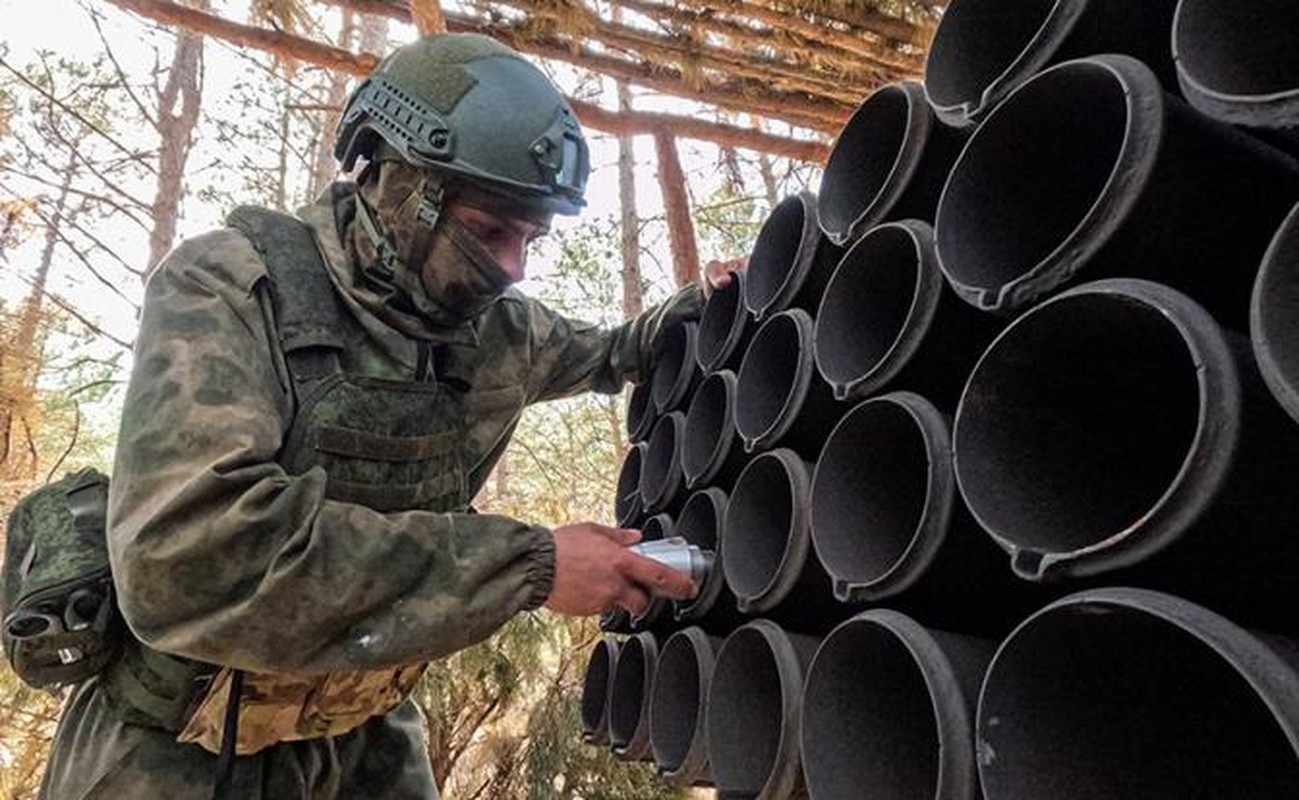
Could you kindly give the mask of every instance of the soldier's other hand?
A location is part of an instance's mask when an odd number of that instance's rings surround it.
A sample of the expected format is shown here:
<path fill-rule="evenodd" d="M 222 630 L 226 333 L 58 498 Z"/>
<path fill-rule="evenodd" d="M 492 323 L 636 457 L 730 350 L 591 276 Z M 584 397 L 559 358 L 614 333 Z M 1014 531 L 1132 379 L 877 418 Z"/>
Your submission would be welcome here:
<path fill-rule="evenodd" d="M 555 576 L 552 591 L 544 606 L 555 612 L 575 616 L 588 616 L 620 607 L 637 616 L 645 612 L 650 602 L 649 589 L 673 598 L 684 599 L 694 596 L 695 589 L 688 577 L 651 559 L 638 555 L 626 548 L 640 539 L 639 531 L 617 528 L 586 522 L 558 527 L 553 532 L 555 547 Z"/>
<path fill-rule="evenodd" d="M 705 296 L 709 296 L 715 290 L 723 288 L 731 283 L 733 279 L 732 273 L 744 271 L 747 267 L 747 257 L 743 257 L 725 260 L 710 260 L 705 266 L 703 271 Z"/>

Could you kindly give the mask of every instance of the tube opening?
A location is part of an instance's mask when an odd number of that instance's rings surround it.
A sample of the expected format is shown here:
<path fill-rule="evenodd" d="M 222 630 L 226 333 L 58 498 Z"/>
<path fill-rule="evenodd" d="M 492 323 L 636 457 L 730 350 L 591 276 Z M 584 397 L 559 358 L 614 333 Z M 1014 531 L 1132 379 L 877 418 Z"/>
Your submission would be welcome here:
<path fill-rule="evenodd" d="M 659 657 L 651 700 L 651 743 L 656 761 L 663 770 L 671 772 L 680 768 L 688 755 L 698 727 L 701 692 L 698 657 L 688 636 L 676 635 L 669 639 Z"/>
<path fill-rule="evenodd" d="M 633 386 L 628 402 L 626 427 L 630 441 L 635 442 L 642 440 L 648 436 L 655 416 L 655 410 L 653 405 L 651 381 Z"/>
<path fill-rule="evenodd" d="M 642 503 L 647 510 L 654 511 L 670 499 L 679 481 L 680 466 L 678 444 L 678 425 L 682 415 L 677 411 L 663 417 L 656 423 L 650 436 L 642 467 L 641 486 Z"/>
<path fill-rule="evenodd" d="M 1178 64 L 1184 75 L 1204 89 L 1217 94 L 1242 97 L 1271 95 L 1299 91 L 1299 58 L 1295 57 L 1295 38 L 1299 30 L 1299 5 L 1291 0 L 1252 0 L 1248 2 L 1223 2 L 1219 0 L 1182 0 L 1178 10 L 1176 35 Z"/>
<path fill-rule="evenodd" d="M 819 649 L 808 676 L 804 697 L 803 762 L 808 785 L 813 795 L 827 800 L 869 797 L 894 798 L 928 798 L 939 797 L 940 741 L 934 702 L 921 671 L 910 651 L 893 633 L 874 623 L 854 621 L 839 628 Z"/>
<path fill-rule="evenodd" d="M 624 527 L 634 525 L 643 512 L 643 505 L 640 492 L 640 487 L 643 458 L 645 447 L 641 445 L 634 445 L 627 450 L 617 480 L 615 502 L 615 518 L 619 525 Z"/>
<path fill-rule="evenodd" d="M 963 287 L 998 294 L 1006 286 L 1028 275 L 1051 256 L 1085 219 L 1103 194 L 1122 152 L 1129 123 L 1128 99 L 1122 81 L 1102 65 L 1079 63 L 1042 74 L 1024 86 L 995 111 L 971 139 L 948 180 L 938 212 L 935 241 L 948 277 Z M 1006 220 L 1020 220 L 1013 236 L 1005 236 Z"/>
<path fill-rule="evenodd" d="M 926 64 L 925 89 L 935 106 L 949 108 L 964 106 L 977 109 L 984 105 L 984 92 L 1015 64 L 1053 13 L 1058 0 L 962 0 L 950 4 L 935 34 Z"/>
<path fill-rule="evenodd" d="M 806 220 L 806 211 L 803 198 L 796 195 L 785 199 L 776 206 L 762 226 L 750 257 L 746 272 L 745 293 L 746 304 L 751 311 L 758 312 L 770 306 L 790 280 L 799 257 Z"/>
<path fill-rule="evenodd" d="M 1132 531 L 1174 485 L 1195 441 L 1201 412 L 1199 367 L 1179 329 L 1161 310 L 1134 297 L 1081 292 L 1056 300 L 1021 318 L 990 348 L 968 382 L 958 413 L 954 445 L 959 483 L 969 506 L 986 529 L 1024 549 L 1054 553 L 1071 552 Z"/>
<path fill-rule="evenodd" d="M 776 315 L 759 329 L 752 342 L 741 366 L 736 393 L 735 423 L 738 432 L 748 441 L 757 440 L 775 428 L 796 401 L 794 395 L 806 356 L 797 323 L 790 316 Z"/>
<path fill-rule="evenodd" d="M 834 274 L 819 311 L 815 335 L 816 363 L 825 379 L 836 387 L 867 378 L 876 371 L 904 334 L 916 303 L 920 280 L 920 262 L 915 240 L 904 228 L 882 227 L 872 232 L 845 256 Z"/>
<path fill-rule="evenodd" d="M 878 582 L 898 566 L 919 534 L 928 499 L 930 463 L 927 441 L 915 420 L 901 405 L 871 400 L 849 413 L 828 440 L 819 460 L 812 489 L 812 533 L 816 551 L 830 576 L 860 585 Z"/>
<path fill-rule="evenodd" d="M 641 722 L 644 697 L 646 670 L 651 667 L 647 664 L 643 646 L 638 638 L 632 637 L 623 643 L 615 666 L 613 683 L 609 701 L 610 742 L 615 747 L 625 747 L 631 743 Z"/>
<path fill-rule="evenodd" d="M 723 376 L 715 374 L 706 379 L 696 392 L 686 417 L 684 441 L 682 451 L 682 468 L 687 480 L 693 481 L 701 477 L 725 455 L 723 451 L 730 442 L 724 441 L 726 432 L 734 427 L 731 421 L 732 409 L 732 392 Z"/>
<path fill-rule="evenodd" d="M 720 652 L 715 666 L 710 692 L 707 722 L 709 747 L 714 780 L 720 796 L 754 797 L 759 794 L 777 767 L 777 760 L 784 723 L 782 682 L 774 654 L 763 636 L 755 630 L 741 629 L 731 635 Z"/>
<path fill-rule="evenodd" d="M 1050 797 L 1063 800 L 1116 796 L 1134 800 L 1201 797 L 1229 800 L 1299 797 L 1299 759 L 1282 726 L 1269 707 L 1233 662 L 1193 632 L 1138 608 L 1081 601 L 1044 612 L 1013 634 L 997 655 L 984 686 L 979 710 L 980 774 L 989 797 Z"/>
<path fill-rule="evenodd" d="M 677 524 L 677 534 L 702 550 L 715 551 L 717 546 L 717 510 L 708 492 L 696 492 L 686 503 L 681 512 Z"/>
<path fill-rule="evenodd" d="M 709 372 L 721 367 L 736 346 L 748 312 L 743 303 L 743 279 L 738 274 L 733 276 L 729 284 L 713 292 L 706 303 L 699 322 L 699 334 L 697 344 L 699 364 L 704 371 Z"/>
<path fill-rule="evenodd" d="M 651 381 L 653 401 L 657 409 L 663 412 L 669 411 L 681 401 L 682 384 L 689 381 L 690 374 L 696 367 L 694 354 L 690 349 L 690 337 L 687 325 L 674 325 L 664 331 Z"/>
<path fill-rule="evenodd" d="M 818 194 L 818 218 L 822 228 L 837 240 L 848 233 L 859 218 L 874 205 L 895 173 L 907 136 L 911 134 L 911 101 L 907 93 L 897 86 L 886 86 L 872 94 L 858 109 L 840 134 L 826 165 Z"/>
<path fill-rule="evenodd" d="M 602 641 L 595 646 L 590 657 L 584 677 L 580 706 L 582 729 L 585 735 L 594 735 L 599 731 L 603 722 L 608 696 L 612 656 L 610 643 Z"/>
<path fill-rule="evenodd" d="M 762 595 L 775 581 L 789 545 L 794 517 L 793 484 L 783 462 L 774 456 L 764 455 L 753 460 L 739 478 L 728 503 L 722 542 L 724 572 L 732 591 L 741 598 L 751 599 Z"/>

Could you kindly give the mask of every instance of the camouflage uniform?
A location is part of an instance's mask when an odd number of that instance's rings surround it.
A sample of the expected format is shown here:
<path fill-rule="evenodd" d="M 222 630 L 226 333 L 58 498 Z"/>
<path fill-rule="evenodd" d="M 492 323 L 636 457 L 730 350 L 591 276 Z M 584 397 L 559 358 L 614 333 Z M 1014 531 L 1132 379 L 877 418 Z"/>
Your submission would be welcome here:
<path fill-rule="evenodd" d="M 267 276 L 263 259 L 244 234 L 227 228 L 185 241 L 150 276 L 122 425 L 110 502 L 110 549 L 122 612 L 139 639 L 161 652 L 263 674 L 301 676 L 305 682 L 360 670 L 400 671 L 482 641 L 515 614 L 544 603 L 553 581 L 554 545 L 548 529 L 498 515 L 401 510 L 384 512 L 327 497 L 327 473 L 319 468 L 293 475 L 278 462 L 294 413 L 255 286 Z M 660 308 L 611 331 L 575 323 L 511 289 L 469 325 L 451 330 L 428 323 L 416 283 L 397 300 L 372 290 L 358 268 L 350 192 L 338 188 L 299 214 L 314 230 L 334 282 L 366 337 L 344 352 L 348 372 L 405 381 L 427 372 L 428 344 L 450 343 L 458 354 L 456 376 L 464 381 L 463 482 L 467 497 L 479 490 L 527 404 L 592 390 L 611 393 L 647 374 L 651 338 L 666 321 L 698 316 L 703 297 L 697 286 L 681 291 Z M 235 759 L 234 796 L 248 798 L 436 798 L 419 711 L 408 701 L 343 733 L 316 738 L 299 724 L 302 741 L 281 741 Z M 60 724 L 41 796 L 61 800 L 92 797 L 210 797 L 216 757 L 198 745 L 177 743 L 175 731 L 137 724 L 96 678 L 78 687 Z M 256 735 L 257 719 L 240 716 L 241 753 L 245 733 Z"/>

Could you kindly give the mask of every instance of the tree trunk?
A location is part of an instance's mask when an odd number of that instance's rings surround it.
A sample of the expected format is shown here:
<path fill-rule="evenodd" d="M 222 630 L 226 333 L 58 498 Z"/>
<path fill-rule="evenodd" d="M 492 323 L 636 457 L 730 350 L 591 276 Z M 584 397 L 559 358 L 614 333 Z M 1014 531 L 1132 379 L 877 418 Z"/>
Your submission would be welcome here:
<path fill-rule="evenodd" d="M 43 361 L 43 338 L 41 334 L 47 285 L 59 236 L 59 228 L 65 216 L 73 179 L 76 175 L 79 156 L 75 151 L 69 151 L 67 161 L 61 173 L 59 192 L 47 224 L 41 254 L 29 292 L 21 307 L 13 338 L 0 351 L 0 468 L 0 478 L 12 478 L 31 473 L 37 465 L 24 463 L 15 439 L 30 428 L 30 420 L 21 424 L 36 406 L 36 379 Z"/>
<path fill-rule="evenodd" d="M 150 235 L 148 267 L 154 267 L 171 247 L 175 239 L 180 203 L 184 193 L 184 172 L 201 106 L 203 58 L 203 34 L 182 27 L 176 34 L 176 46 L 165 86 L 158 94 L 158 114 L 156 127 L 160 138 L 157 187 L 152 207 L 153 228 Z M 209 0 L 196 0 L 193 4 L 199 11 L 206 12 L 210 6 Z"/>
<path fill-rule="evenodd" d="M 618 170 L 619 177 L 620 217 L 623 301 L 624 317 L 629 319 L 640 315 L 644 309 L 641 272 L 639 266 L 640 245 L 639 232 L 640 223 L 636 199 L 634 137 L 630 133 L 618 135 Z M 629 86 L 624 81 L 617 81 L 619 111 L 626 112 L 631 110 L 631 94 Z"/>
<path fill-rule="evenodd" d="M 309 197 L 313 199 L 321 195 L 337 175 L 337 164 L 334 155 L 334 136 L 348 92 L 350 78 L 345 72 L 330 72 L 324 103 L 330 108 L 320 121 L 320 129 L 308 189 Z M 351 49 L 356 35 L 355 13 L 349 9 L 343 9 L 338 45 L 345 49 Z"/>
<path fill-rule="evenodd" d="M 654 135 L 659 167 L 659 179 L 663 195 L 674 268 L 674 278 L 677 286 L 682 287 L 699 279 L 699 260 L 687 189 L 674 138 L 669 133 L 661 132 Z"/>

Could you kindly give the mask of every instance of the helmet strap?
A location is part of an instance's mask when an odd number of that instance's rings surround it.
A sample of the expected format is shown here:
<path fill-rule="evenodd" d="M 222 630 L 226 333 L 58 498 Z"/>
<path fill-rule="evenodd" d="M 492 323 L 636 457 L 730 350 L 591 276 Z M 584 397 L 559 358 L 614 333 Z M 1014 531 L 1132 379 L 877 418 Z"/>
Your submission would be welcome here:
<path fill-rule="evenodd" d="M 380 231 L 379 224 L 368 202 L 358 193 L 356 197 L 356 208 L 357 218 L 363 230 L 378 254 L 380 263 L 382 277 L 390 281 L 402 266 L 400 257 L 390 238 Z"/>

